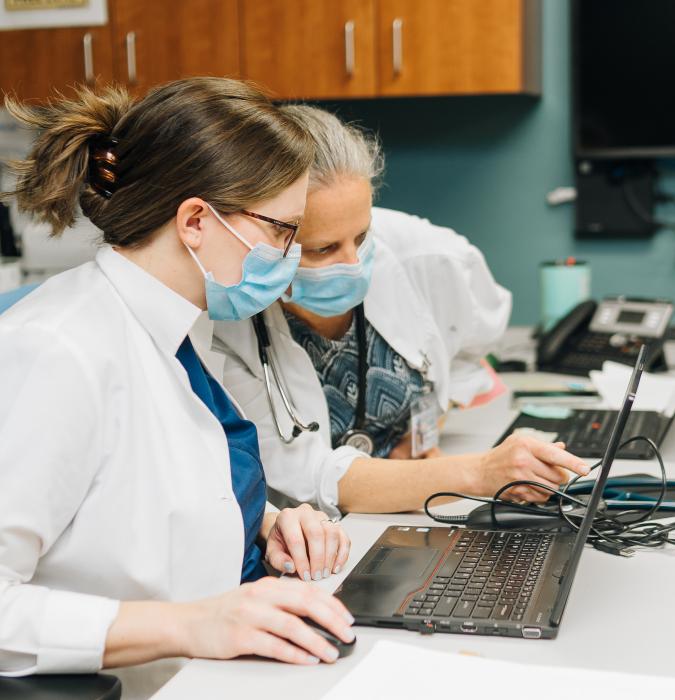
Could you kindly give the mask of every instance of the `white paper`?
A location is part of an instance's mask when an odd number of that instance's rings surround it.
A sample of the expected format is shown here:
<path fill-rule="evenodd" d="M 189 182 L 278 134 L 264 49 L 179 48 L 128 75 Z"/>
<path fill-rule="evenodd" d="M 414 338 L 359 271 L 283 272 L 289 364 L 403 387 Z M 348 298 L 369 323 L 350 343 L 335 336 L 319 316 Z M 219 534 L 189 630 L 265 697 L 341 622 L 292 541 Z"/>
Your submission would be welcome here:
<path fill-rule="evenodd" d="M 381 640 L 377 642 L 365 658 L 324 696 L 322 700 L 355 700 L 359 698 L 383 698 L 387 700 L 410 700 L 414 698 L 470 698 L 474 700 L 521 700 L 525 697 L 541 696 L 547 700 L 569 700 L 573 698 L 610 698 L 614 700 L 632 700 L 650 697 L 675 698 L 675 678 L 516 663 L 425 649 L 419 647 Z M 531 643 L 554 643 L 522 641 L 524 647 Z M 523 657 L 527 658 L 527 650 L 523 649 Z"/>
<path fill-rule="evenodd" d="M 642 373 L 633 410 L 651 410 L 672 415 L 675 410 L 675 376 Z M 602 371 L 594 370 L 590 372 L 591 379 L 607 408 L 619 409 L 622 404 L 633 368 L 619 363 L 605 361 Z"/>

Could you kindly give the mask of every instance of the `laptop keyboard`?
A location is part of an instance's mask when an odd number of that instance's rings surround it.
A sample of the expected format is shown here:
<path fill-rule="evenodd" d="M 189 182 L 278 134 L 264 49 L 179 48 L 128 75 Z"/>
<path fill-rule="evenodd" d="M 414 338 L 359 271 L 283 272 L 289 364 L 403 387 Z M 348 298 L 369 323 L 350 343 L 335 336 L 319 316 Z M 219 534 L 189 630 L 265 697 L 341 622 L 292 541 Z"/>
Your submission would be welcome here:
<path fill-rule="evenodd" d="M 619 411 L 603 410 L 578 410 L 564 423 L 565 427 L 559 431 L 558 439 L 566 443 L 567 449 L 574 453 L 591 456 L 602 455 L 606 448 L 613 427 Z M 651 412 L 632 412 L 629 416 L 623 435 L 623 440 L 639 435 L 646 434 L 658 441 L 658 415 Z M 636 442 L 624 448 L 624 452 L 636 451 L 644 447 L 644 443 Z"/>
<path fill-rule="evenodd" d="M 552 541 L 552 535 L 544 533 L 498 532 L 489 532 L 466 530 L 461 535 L 426 591 L 415 595 L 404 614 L 422 617 L 451 617 L 521 621 L 540 574 Z"/>
<path fill-rule="evenodd" d="M 536 418 L 521 413 L 495 444 L 501 443 L 509 434 L 520 428 L 532 428 L 556 434 L 556 439 L 566 443 L 566 449 L 574 454 L 590 458 L 602 457 L 607 446 L 612 429 L 619 411 L 602 409 L 575 409 L 569 417 L 562 419 Z M 653 411 L 633 411 L 629 416 L 621 441 L 640 435 L 648 436 L 658 444 L 662 441 L 668 425 L 668 419 Z M 635 441 L 620 449 L 616 457 L 630 459 L 647 459 L 653 456 L 650 448 L 643 441 Z"/>

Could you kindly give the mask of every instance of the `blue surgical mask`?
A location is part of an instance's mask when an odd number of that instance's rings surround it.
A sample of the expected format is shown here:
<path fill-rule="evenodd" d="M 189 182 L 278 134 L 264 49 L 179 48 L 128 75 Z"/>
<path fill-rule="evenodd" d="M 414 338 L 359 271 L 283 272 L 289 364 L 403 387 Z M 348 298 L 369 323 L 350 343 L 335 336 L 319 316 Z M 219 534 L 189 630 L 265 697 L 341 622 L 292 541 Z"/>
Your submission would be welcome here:
<path fill-rule="evenodd" d="M 316 268 L 299 267 L 293 280 L 290 295 L 284 294 L 281 298 L 287 302 L 292 302 L 320 316 L 329 317 L 343 314 L 359 305 L 364 299 L 369 287 L 373 267 L 375 248 L 372 236 L 368 235 L 357 251 L 358 262 L 354 264 L 337 264 Z"/>
<path fill-rule="evenodd" d="M 192 249 L 186 245 L 189 252 L 204 275 L 208 315 L 213 320 L 227 321 L 247 319 L 262 311 L 276 301 L 289 286 L 297 270 L 301 254 L 301 245 L 293 244 L 285 258 L 282 250 L 264 243 L 251 244 L 218 214 L 214 208 L 207 203 L 210 210 L 221 224 L 249 249 L 242 266 L 242 277 L 239 283 L 228 286 L 216 282 L 211 271 L 207 272 Z"/>

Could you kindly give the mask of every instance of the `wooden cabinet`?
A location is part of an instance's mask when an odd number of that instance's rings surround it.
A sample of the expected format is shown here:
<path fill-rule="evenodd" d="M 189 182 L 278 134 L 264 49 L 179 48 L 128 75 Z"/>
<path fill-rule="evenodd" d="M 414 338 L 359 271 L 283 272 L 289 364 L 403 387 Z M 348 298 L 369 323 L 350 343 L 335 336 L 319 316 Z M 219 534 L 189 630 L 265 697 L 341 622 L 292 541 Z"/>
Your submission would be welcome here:
<path fill-rule="evenodd" d="M 63 91 L 77 83 L 94 84 L 97 75 L 100 83 L 119 82 L 141 95 L 152 85 L 191 75 L 218 75 L 239 76 L 239 53 L 238 0 L 162 0 L 161 4 L 136 0 L 108 0 L 109 24 L 103 27 L 6 31 L 0 33 L 0 90 L 16 93 L 19 97 L 43 99 L 53 94 L 55 89 Z"/>
<path fill-rule="evenodd" d="M 372 96 L 376 93 L 375 38 L 375 0 L 241 0 L 241 19 L 242 75 L 264 86 L 275 96 L 287 98 L 320 98 Z"/>
<path fill-rule="evenodd" d="M 54 87 L 66 92 L 68 87 L 78 83 L 94 84 L 97 77 L 103 83 L 108 83 L 113 79 L 111 34 L 109 26 L 88 28 L 84 27 L 29 30 L 0 31 L 0 91 L 16 95 L 22 99 L 41 99 L 53 94 Z"/>
<path fill-rule="evenodd" d="M 322 98 L 371 96 L 518 93 L 538 93 L 540 89 L 539 66 L 540 0 L 342 0 L 241 0 L 242 24 L 242 74 L 268 88 L 279 98 Z M 350 41 L 355 49 L 354 60 L 350 63 Z"/>
<path fill-rule="evenodd" d="M 539 3 L 528 0 L 379 0 L 378 36 L 379 54 L 378 69 L 379 93 L 383 95 L 432 95 L 510 93 L 535 93 L 539 92 L 538 57 Z"/>
<path fill-rule="evenodd" d="M 136 0 L 109 0 L 113 30 L 113 42 L 114 74 L 117 81 L 126 85 L 139 94 L 145 93 L 149 87 L 171 80 L 192 75 L 214 75 L 239 77 L 238 0 L 162 0 L 160 9 L 155 3 Z"/>
<path fill-rule="evenodd" d="M 281 99 L 295 98 L 318 99 L 388 96 L 539 93 L 541 0 L 164 0 L 157 2 L 134 0 L 108 0 L 110 23 L 106 27 L 8 31 L 0 33 L 0 90 L 15 92 L 22 98 L 43 98 L 76 83 L 114 80 L 141 94 L 155 84 L 190 75 L 224 75 L 251 79 Z"/>

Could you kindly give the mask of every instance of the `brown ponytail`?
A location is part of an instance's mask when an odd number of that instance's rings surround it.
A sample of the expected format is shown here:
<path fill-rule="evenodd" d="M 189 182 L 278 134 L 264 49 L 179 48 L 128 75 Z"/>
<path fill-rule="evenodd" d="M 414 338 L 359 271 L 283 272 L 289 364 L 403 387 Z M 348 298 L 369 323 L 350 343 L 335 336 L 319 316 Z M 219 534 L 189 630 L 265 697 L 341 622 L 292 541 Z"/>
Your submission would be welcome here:
<path fill-rule="evenodd" d="M 309 167 L 313 158 L 314 144 L 305 129 L 269 101 L 257 88 L 242 82 L 224 78 L 188 78 L 157 87 L 135 104 L 122 88 L 111 87 L 98 94 L 81 87 L 72 101 L 61 98 L 43 107 L 28 107 L 8 98 L 5 105 L 13 116 L 32 129 L 41 130 L 27 159 L 9 164 L 18 177 L 15 192 L 1 193 L 0 200 L 16 195 L 20 208 L 51 224 L 55 236 L 76 220 L 78 201 L 84 215 L 103 231 L 105 242 L 122 247 L 139 246 L 174 216 L 180 203 L 191 196 L 201 196 L 225 214 L 249 207 L 254 202 L 273 197 L 298 179 Z"/>
<path fill-rule="evenodd" d="M 20 209 L 34 214 L 36 218 L 51 225 L 55 236 L 60 234 L 64 228 L 72 226 L 76 218 L 79 199 L 88 172 L 90 143 L 93 138 L 111 133 L 121 117 L 129 111 L 132 101 L 124 89 L 109 87 L 98 95 L 84 87 L 78 90 L 76 99 L 59 99 L 40 107 L 29 107 L 7 97 L 4 104 L 11 115 L 26 126 L 39 131 L 28 158 L 22 161 L 14 161 L 9 164 L 17 176 L 15 195 Z"/>

